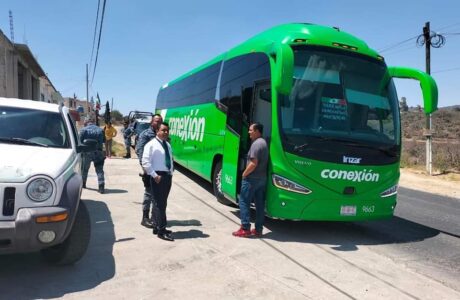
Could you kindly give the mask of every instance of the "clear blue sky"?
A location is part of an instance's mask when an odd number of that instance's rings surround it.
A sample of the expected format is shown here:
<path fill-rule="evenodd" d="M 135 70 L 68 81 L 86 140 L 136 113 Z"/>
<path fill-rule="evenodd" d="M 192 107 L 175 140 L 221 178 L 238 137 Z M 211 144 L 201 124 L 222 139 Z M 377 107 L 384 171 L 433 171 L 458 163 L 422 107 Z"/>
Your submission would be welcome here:
<path fill-rule="evenodd" d="M 432 49 L 432 74 L 438 83 L 440 107 L 460 104 L 460 2 L 456 0 L 398 0 L 374 1 L 368 0 L 326 1 L 296 0 L 292 1 L 252 0 L 213 1 L 203 0 L 172 0 L 164 1 L 142 0 L 107 0 L 97 67 L 93 83 L 90 88 L 90 97 L 98 92 L 103 103 L 114 98 L 114 108 L 126 114 L 131 110 L 153 111 L 157 93 L 160 86 L 269 27 L 292 22 L 307 22 L 338 27 L 364 40 L 374 49 L 381 50 L 418 35 L 426 21 L 430 21 L 432 30 L 442 33 L 458 33 L 446 35 L 446 43 L 441 49 Z M 54 85 L 65 98 L 75 94 L 81 99 L 86 98 L 85 65 L 90 63 L 98 0 L 1 0 L 0 5 L 0 28 L 6 36 L 10 36 L 8 10 L 13 10 L 15 42 L 27 44 Z M 381 53 L 385 58 L 388 65 L 401 65 L 425 70 L 425 49 L 417 47 L 413 39 Z M 410 106 L 422 104 L 418 83 L 398 80 L 397 84 L 399 97 L 405 96 Z M 91 65 L 90 80 L 94 69 Z"/>

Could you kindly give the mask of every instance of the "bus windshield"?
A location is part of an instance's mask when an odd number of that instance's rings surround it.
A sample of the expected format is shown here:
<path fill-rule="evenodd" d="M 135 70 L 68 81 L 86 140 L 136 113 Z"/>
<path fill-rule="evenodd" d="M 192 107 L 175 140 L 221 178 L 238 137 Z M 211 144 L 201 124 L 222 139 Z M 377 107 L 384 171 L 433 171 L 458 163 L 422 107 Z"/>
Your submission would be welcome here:
<path fill-rule="evenodd" d="M 322 144 L 320 148 L 324 151 L 325 146 L 334 146 L 335 151 L 353 151 L 349 149 L 364 148 L 376 151 L 385 151 L 395 158 L 400 144 L 400 128 L 397 96 L 393 83 L 387 76 L 385 63 L 377 60 L 348 52 L 328 50 L 317 47 L 298 47 L 294 49 L 294 81 L 291 93 L 287 96 L 280 96 L 280 131 L 287 151 L 294 150 L 305 154 L 314 150 L 316 145 Z M 326 142 L 348 145 L 346 149 L 332 145 L 325 145 Z M 308 152 L 301 149 L 308 148 Z"/>

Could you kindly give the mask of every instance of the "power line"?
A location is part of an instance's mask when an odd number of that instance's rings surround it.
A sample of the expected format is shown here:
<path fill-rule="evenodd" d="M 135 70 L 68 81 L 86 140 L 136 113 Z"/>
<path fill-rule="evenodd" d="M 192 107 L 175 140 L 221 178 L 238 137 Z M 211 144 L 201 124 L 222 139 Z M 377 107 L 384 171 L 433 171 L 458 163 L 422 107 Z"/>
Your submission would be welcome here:
<path fill-rule="evenodd" d="M 93 41 L 91 55 L 89 67 L 90 66 L 91 68 L 92 64 L 93 56 L 95 44 L 97 29 L 97 28 L 99 17 L 100 4 L 101 0 L 98 0 L 98 4 L 97 11 L 96 20 L 94 30 Z"/>
<path fill-rule="evenodd" d="M 417 37 L 417 41 L 416 42 L 417 46 L 424 46 L 428 41 L 429 39 L 429 45 L 433 47 L 434 48 L 439 48 L 443 46 L 445 44 L 446 40 L 444 36 L 444 35 L 436 33 L 432 31 L 431 31 L 426 34 L 428 35 L 421 34 Z"/>
<path fill-rule="evenodd" d="M 412 50 L 417 49 L 412 45 L 405 48 L 401 49 L 391 49 L 393 50 L 385 54 L 385 58 L 386 57 L 393 55 L 398 54 L 402 52 L 409 51 L 407 50 Z"/>
<path fill-rule="evenodd" d="M 386 46 L 378 50 L 379 53 L 385 52 L 398 47 L 402 45 L 415 39 L 419 38 L 419 35 L 416 35 L 416 36 L 409 38 L 397 43 Z M 457 26 L 458 25 L 460 25 L 460 22 L 458 22 L 438 29 L 435 31 L 441 31 L 441 30 Z M 459 35 L 459 33 L 446 33 L 442 35 Z M 439 35 L 441 35 L 442 34 L 437 34 Z M 436 36 L 436 33 L 434 33 L 435 34 Z"/>
<path fill-rule="evenodd" d="M 402 45 L 415 39 L 419 36 L 417 35 L 415 36 L 402 41 L 395 44 L 390 45 L 378 50 L 379 53 L 381 53 L 397 47 Z"/>
<path fill-rule="evenodd" d="M 460 67 L 454 67 L 456 68 L 452 68 L 440 70 L 433 72 L 431 73 L 442 73 L 451 71 L 460 70 Z"/>
<path fill-rule="evenodd" d="M 459 22 L 452 24 L 438 29 L 435 31 L 439 31 L 444 29 L 453 27 L 459 25 L 460 25 L 460 22 Z"/>
<path fill-rule="evenodd" d="M 102 31 L 104 16 L 105 12 L 106 0 L 104 0 L 103 5 L 102 13 L 101 18 L 100 28 L 99 33 L 98 44 L 96 54 L 95 62 L 92 76 L 91 85 L 92 85 L 94 78 L 97 65 L 99 49 L 100 47 L 100 43 L 101 39 Z"/>

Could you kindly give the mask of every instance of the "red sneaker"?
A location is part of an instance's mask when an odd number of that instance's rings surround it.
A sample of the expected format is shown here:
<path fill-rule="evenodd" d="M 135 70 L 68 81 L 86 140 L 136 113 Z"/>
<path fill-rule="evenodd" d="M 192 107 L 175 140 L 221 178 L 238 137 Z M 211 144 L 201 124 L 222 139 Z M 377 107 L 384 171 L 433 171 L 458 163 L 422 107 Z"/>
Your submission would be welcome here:
<path fill-rule="evenodd" d="M 251 235 L 256 237 L 260 237 L 262 236 L 262 232 L 256 231 L 256 229 L 251 229 L 250 234 L 251 232 Z"/>
<path fill-rule="evenodd" d="M 250 230 L 246 230 L 241 227 L 238 231 L 233 232 L 232 235 L 236 237 L 249 237 L 251 235 L 251 231 Z"/>

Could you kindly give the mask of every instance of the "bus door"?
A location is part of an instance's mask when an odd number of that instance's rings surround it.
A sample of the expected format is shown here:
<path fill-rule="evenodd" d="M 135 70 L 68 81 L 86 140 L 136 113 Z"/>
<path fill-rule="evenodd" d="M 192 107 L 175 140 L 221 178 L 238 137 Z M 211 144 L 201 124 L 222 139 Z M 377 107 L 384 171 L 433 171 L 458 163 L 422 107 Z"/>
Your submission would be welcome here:
<path fill-rule="evenodd" d="M 244 155 L 247 151 L 245 145 L 247 144 L 248 136 L 248 114 L 244 114 L 244 103 L 248 102 L 251 103 L 253 91 L 252 86 L 248 88 L 241 87 L 240 97 L 234 97 L 231 101 L 227 101 L 227 121 L 226 125 L 222 169 L 221 177 L 222 191 L 228 198 L 237 201 L 237 195 L 239 192 L 241 184 L 241 175 L 244 169 Z"/>
<path fill-rule="evenodd" d="M 252 122 L 260 122 L 263 126 L 263 136 L 266 141 L 269 146 L 269 140 L 271 136 L 272 120 L 272 113 L 271 88 L 270 81 L 260 81 L 255 84 L 254 89 L 254 93 L 251 117 Z"/>
<path fill-rule="evenodd" d="M 227 126 L 225 134 L 224 151 L 221 177 L 222 191 L 229 199 L 236 200 L 238 185 L 238 167 L 239 151 L 240 135 Z"/>

